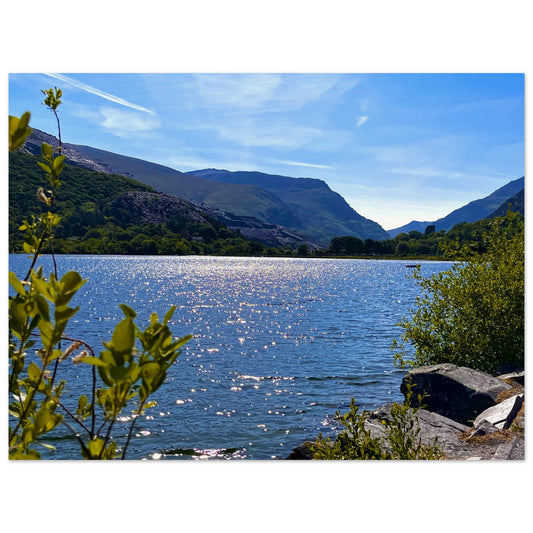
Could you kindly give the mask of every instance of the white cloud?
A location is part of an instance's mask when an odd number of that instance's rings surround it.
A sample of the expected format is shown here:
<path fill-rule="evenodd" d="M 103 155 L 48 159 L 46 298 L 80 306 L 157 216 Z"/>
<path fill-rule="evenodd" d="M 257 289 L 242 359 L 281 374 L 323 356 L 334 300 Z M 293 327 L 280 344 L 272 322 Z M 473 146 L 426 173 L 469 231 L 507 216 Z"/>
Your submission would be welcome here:
<path fill-rule="evenodd" d="M 160 127 L 160 120 L 155 116 L 133 111 L 118 109 L 104 106 L 97 109 L 82 105 L 76 105 L 72 104 L 70 107 L 73 115 L 103 128 L 114 135 L 125 138 L 136 136 L 150 132 Z"/>
<path fill-rule="evenodd" d="M 268 74 L 209 74 L 195 76 L 199 95 L 204 105 L 208 108 L 222 109 L 227 111 L 240 110 L 261 109 L 273 96 L 276 89 L 281 83 L 281 76 Z"/>
<path fill-rule="evenodd" d="M 325 169 L 332 169 L 333 167 L 326 165 L 314 164 L 302 162 L 295 161 L 281 160 L 273 160 L 273 162 L 281 164 L 283 164 L 295 166 L 307 167 Z"/>
<path fill-rule="evenodd" d="M 113 134 L 122 137 L 129 137 L 135 134 L 148 132 L 156 129 L 160 126 L 160 122 L 158 118 L 151 116 L 145 116 L 144 114 L 121 110 L 103 106 L 100 110 L 103 120 L 100 125 Z"/>
<path fill-rule="evenodd" d="M 297 149 L 311 141 L 322 135 L 322 131 L 316 128 L 307 126 L 296 125 L 284 119 L 273 122 L 249 118 L 229 123 L 218 123 L 213 125 L 222 139 L 230 141 L 237 142 L 244 146 L 266 146 L 289 150 Z"/>
<path fill-rule="evenodd" d="M 318 99 L 335 86 L 340 80 L 339 75 L 311 74 L 206 74 L 196 76 L 197 89 L 203 104 L 209 109 L 223 111 L 228 113 L 245 111 L 258 113 L 271 112 L 278 112 L 299 109 L 309 102 Z M 348 89 L 342 84 L 343 91 Z M 350 86 L 356 83 L 354 79 Z"/>
<path fill-rule="evenodd" d="M 210 129 L 216 132 L 220 140 L 235 143 L 245 148 L 256 147 L 266 147 L 284 150 L 295 150 L 312 142 L 314 150 L 327 151 L 339 148 L 345 141 L 346 132 L 342 132 L 342 140 L 332 130 L 328 115 L 335 103 L 347 91 L 359 82 L 357 79 L 337 74 L 197 74 L 192 78 L 194 85 L 187 92 L 195 103 L 188 109 L 189 115 L 182 128 L 200 131 Z M 319 111 L 308 115 L 301 111 L 308 104 L 322 99 L 324 105 L 319 107 Z"/>
<path fill-rule="evenodd" d="M 360 126 L 366 122 L 369 118 L 369 116 L 359 116 L 357 120 L 357 126 Z"/>

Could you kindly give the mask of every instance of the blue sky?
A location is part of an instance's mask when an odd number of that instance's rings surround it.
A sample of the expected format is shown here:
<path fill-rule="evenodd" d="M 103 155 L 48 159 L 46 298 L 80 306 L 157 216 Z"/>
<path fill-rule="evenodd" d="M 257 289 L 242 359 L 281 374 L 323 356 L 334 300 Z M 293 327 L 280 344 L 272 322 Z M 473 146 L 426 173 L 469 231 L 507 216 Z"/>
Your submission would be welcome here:
<path fill-rule="evenodd" d="M 32 112 L 31 126 L 56 134 L 54 118 L 42 104 L 40 89 L 56 86 L 63 88 L 64 95 L 60 113 L 64 142 L 84 144 L 166 165 L 184 172 L 209 167 L 233 170 L 254 170 L 296 177 L 323 178 L 333 190 L 341 194 L 356 211 L 390 229 L 415 220 L 434 220 L 475 199 L 485 196 L 509 181 L 524 176 L 524 78 L 523 74 L 80 74 L 13 74 L 9 74 L 9 113 L 18 115 L 27 110 Z"/>

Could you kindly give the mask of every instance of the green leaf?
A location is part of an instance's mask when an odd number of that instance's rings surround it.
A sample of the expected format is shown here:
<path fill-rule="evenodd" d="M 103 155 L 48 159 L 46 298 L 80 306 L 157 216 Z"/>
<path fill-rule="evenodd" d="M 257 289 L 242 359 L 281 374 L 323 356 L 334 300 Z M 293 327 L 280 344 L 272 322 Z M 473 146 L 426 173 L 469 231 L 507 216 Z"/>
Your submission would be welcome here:
<path fill-rule="evenodd" d="M 37 163 L 41 168 L 43 170 L 48 174 L 51 174 L 52 172 L 51 167 L 46 164 L 42 162 L 38 161 Z"/>
<path fill-rule="evenodd" d="M 161 369 L 160 365 L 154 362 L 150 362 L 145 364 L 141 368 L 141 375 L 144 380 L 150 382 L 158 375 Z"/>
<path fill-rule="evenodd" d="M 55 310 L 55 317 L 56 323 L 62 323 L 66 322 L 79 311 L 79 307 L 71 308 L 67 306 L 57 306 Z"/>
<path fill-rule="evenodd" d="M 64 165 L 65 156 L 57 156 L 53 161 L 52 168 L 56 176 L 57 176 L 63 171 Z"/>
<path fill-rule="evenodd" d="M 177 340 L 179 341 L 177 341 L 173 346 L 173 349 L 176 350 L 178 349 L 190 341 L 193 337 L 192 335 L 187 335 Z"/>
<path fill-rule="evenodd" d="M 30 112 L 25 112 L 20 118 L 12 116 L 9 116 L 9 152 L 13 151 L 21 147 L 24 143 L 26 139 L 31 133 L 32 129 L 28 127 L 30 116 Z"/>
<path fill-rule="evenodd" d="M 9 281 L 11 285 L 20 295 L 25 296 L 26 296 L 26 292 L 22 283 L 19 279 L 14 272 L 9 272 Z"/>
<path fill-rule="evenodd" d="M 49 363 L 62 356 L 63 356 L 63 354 L 62 350 L 57 349 L 55 350 L 54 350 L 48 360 Z"/>
<path fill-rule="evenodd" d="M 113 333 L 111 341 L 108 347 L 114 351 L 121 352 L 131 352 L 134 346 L 135 340 L 135 330 L 133 320 L 130 318 L 126 318 L 117 325 Z"/>
<path fill-rule="evenodd" d="M 89 459 L 94 459 L 98 458 L 104 447 L 104 442 L 102 439 L 98 438 L 94 438 L 89 442 L 87 447 L 89 452 Z"/>
<path fill-rule="evenodd" d="M 41 147 L 41 152 L 44 159 L 50 162 L 52 161 L 53 155 L 53 147 L 47 143 L 42 142 Z"/>
<path fill-rule="evenodd" d="M 31 255 L 35 252 L 35 248 L 28 243 L 24 241 L 23 246 L 23 250 L 27 253 Z"/>
<path fill-rule="evenodd" d="M 39 313 L 44 321 L 50 321 L 49 308 L 47 301 L 45 299 L 41 294 L 37 294 L 36 296 L 35 294 L 35 300 Z"/>
<path fill-rule="evenodd" d="M 110 367 L 109 372 L 110 376 L 117 384 L 125 382 L 132 384 L 137 380 L 140 372 L 139 368 L 136 363 L 132 363 L 129 367 L 122 366 Z"/>
<path fill-rule="evenodd" d="M 21 413 L 23 410 L 21 403 L 17 401 L 18 402 L 13 402 L 9 404 L 9 414 L 15 418 L 19 418 Z"/>
<path fill-rule="evenodd" d="M 43 344 L 44 348 L 48 350 L 52 348 L 53 344 L 55 344 L 54 339 L 54 328 L 52 324 L 47 320 L 41 319 L 38 323 L 38 328 L 40 332 L 41 336 L 41 340 Z"/>
<path fill-rule="evenodd" d="M 93 366 L 107 367 L 110 365 L 109 364 L 98 358 L 90 356 L 86 356 L 88 357 L 85 357 L 80 360 L 81 362 L 89 364 Z"/>
<path fill-rule="evenodd" d="M 21 448 L 17 448 L 16 450 L 10 452 L 9 459 L 14 460 L 38 460 L 42 457 L 36 450 L 30 449 L 25 450 Z"/>
<path fill-rule="evenodd" d="M 49 300 L 54 303 L 55 299 L 50 283 L 43 279 L 41 279 L 35 275 L 32 275 L 32 287 L 41 295 L 42 295 Z"/>
<path fill-rule="evenodd" d="M 83 418 L 84 414 L 85 411 L 88 404 L 88 399 L 86 395 L 82 395 L 79 397 L 77 410 L 76 412 L 78 417 Z"/>
<path fill-rule="evenodd" d="M 126 317 L 131 318 L 136 318 L 136 312 L 130 307 L 125 304 L 120 304 L 120 307 Z"/>
<path fill-rule="evenodd" d="M 173 315 L 176 309 L 176 306 L 174 305 L 169 309 L 165 315 L 162 323 L 166 325 Z"/>
<path fill-rule="evenodd" d="M 79 273 L 75 271 L 70 271 L 63 276 L 60 281 L 60 296 L 57 301 L 58 304 L 67 304 L 77 291 L 87 281 L 82 279 Z"/>
<path fill-rule="evenodd" d="M 31 362 L 28 367 L 28 375 L 32 381 L 36 381 L 35 382 L 39 380 L 41 375 L 41 371 L 39 367 L 33 362 Z"/>

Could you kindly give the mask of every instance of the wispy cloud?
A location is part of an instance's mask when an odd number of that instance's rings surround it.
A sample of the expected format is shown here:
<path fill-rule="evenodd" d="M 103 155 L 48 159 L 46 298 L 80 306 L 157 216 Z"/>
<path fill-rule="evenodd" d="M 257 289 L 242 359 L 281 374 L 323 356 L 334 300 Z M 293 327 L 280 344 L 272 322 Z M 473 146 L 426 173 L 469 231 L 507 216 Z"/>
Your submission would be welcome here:
<path fill-rule="evenodd" d="M 366 122 L 369 118 L 369 116 L 359 116 L 357 120 L 357 126 L 360 126 Z"/>
<path fill-rule="evenodd" d="M 70 86 L 100 97 L 120 105 L 153 115 L 155 113 L 151 110 L 128 101 L 115 95 L 110 94 L 71 78 L 60 74 L 52 73 L 45 73 L 45 75 L 58 80 Z"/>
<path fill-rule="evenodd" d="M 221 110 L 228 113 L 243 111 L 259 113 L 271 113 L 299 109 L 308 103 L 321 97 L 338 83 L 340 78 L 336 75 L 307 75 L 275 74 L 208 74 L 196 76 L 197 89 L 204 106 L 212 110 Z"/>
<path fill-rule="evenodd" d="M 308 167 L 313 168 L 328 169 L 332 169 L 333 167 L 327 165 L 315 164 L 308 163 L 295 161 L 285 160 L 273 160 L 273 162 L 281 164 L 284 164 L 294 166 Z"/>
<path fill-rule="evenodd" d="M 134 113 L 113 108 L 107 107 L 100 108 L 103 118 L 102 127 L 114 134 L 123 137 L 129 137 L 133 133 L 137 134 L 154 130 L 160 126 L 160 122 L 158 118 L 151 116 L 147 117 L 139 113 Z"/>
<path fill-rule="evenodd" d="M 106 106 L 103 106 L 97 109 L 81 105 L 71 105 L 71 111 L 74 116 L 88 121 L 101 127 L 114 135 L 124 138 L 131 138 L 133 135 L 138 136 L 145 134 L 159 128 L 161 124 L 158 116 L 148 115 L 134 111 L 124 110 Z"/>
<path fill-rule="evenodd" d="M 299 148 L 316 138 L 322 136 L 322 131 L 314 127 L 294 124 L 285 119 L 280 119 L 274 122 L 252 118 L 245 118 L 235 122 L 218 122 L 213 125 L 220 137 L 225 140 L 237 142 L 243 146 L 249 147 L 253 146 L 274 147 L 284 150 L 290 150 Z"/>
<path fill-rule="evenodd" d="M 230 112 L 237 110 L 261 110 L 273 96 L 277 88 L 281 83 L 281 76 L 268 74 L 245 74 L 237 75 L 209 74 L 207 75 L 196 75 L 196 80 L 198 93 L 205 107 L 212 110 L 222 110 Z"/>

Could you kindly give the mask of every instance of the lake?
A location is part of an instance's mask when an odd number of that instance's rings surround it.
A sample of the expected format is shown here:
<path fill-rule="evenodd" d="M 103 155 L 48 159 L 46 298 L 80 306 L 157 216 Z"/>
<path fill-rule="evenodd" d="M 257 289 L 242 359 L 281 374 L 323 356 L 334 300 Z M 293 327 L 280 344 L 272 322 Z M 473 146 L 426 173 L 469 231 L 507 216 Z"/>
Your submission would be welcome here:
<path fill-rule="evenodd" d="M 277 258 L 114 256 L 56 256 L 60 275 L 75 269 L 88 281 L 72 301 L 83 308 L 70 322 L 67 334 L 85 340 L 98 352 L 123 316 L 118 304 L 125 303 L 136 310 L 140 327 L 146 327 L 153 310 L 162 317 L 171 305 L 177 305 L 170 327 L 176 336 L 191 334 L 195 337 L 184 348 L 156 397 L 157 405 L 136 422 L 134 437 L 128 449 L 128 459 L 284 459 L 294 447 L 319 435 L 333 436 L 338 427 L 334 419 L 336 410 L 347 412 L 352 396 L 361 409 L 374 409 L 385 403 L 404 400 L 398 389 L 404 372 L 394 368 L 390 343 L 402 333 L 396 324 L 412 308 L 419 289 L 404 261 Z M 57 452 L 42 450 L 43 459 L 80 459 L 78 443 L 62 425 L 46 442 L 57 445 Z M 68 385 L 67 394 L 80 394 L 80 390 L 90 386 L 89 365 L 72 365 L 69 360 L 63 366 Z M 10 255 L 10 269 L 23 276 L 31 261 L 24 255 Z M 421 273 L 427 276 L 450 268 L 451 262 L 421 262 Z M 47 273 L 52 272 L 52 258 L 44 256 L 40 261 Z M 121 423 L 126 433 L 129 416 L 125 413 Z"/>

